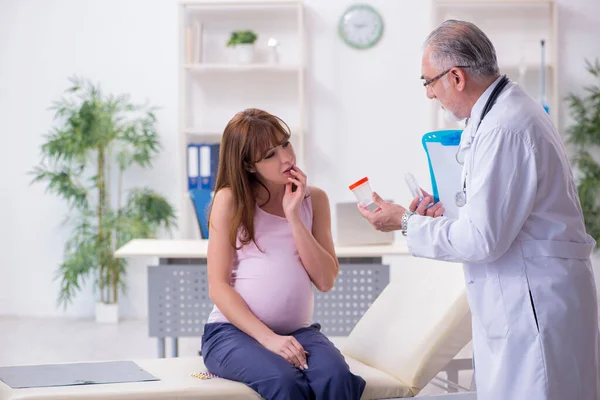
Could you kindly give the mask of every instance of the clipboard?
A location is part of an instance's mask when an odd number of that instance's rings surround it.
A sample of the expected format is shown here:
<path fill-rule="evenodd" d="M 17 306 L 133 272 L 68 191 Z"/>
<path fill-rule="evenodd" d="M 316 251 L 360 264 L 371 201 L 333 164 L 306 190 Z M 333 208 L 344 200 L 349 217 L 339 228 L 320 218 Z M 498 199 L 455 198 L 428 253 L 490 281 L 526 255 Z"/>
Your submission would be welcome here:
<path fill-rule="evenodd" d="M 82 363 L 12 366 L 0 368 L 0 380 L 13 389 L 84 385 L 154 381 L 160 380 L 149 373 L 131 361 L 113 361 L 111 362 L 100 362 Z"/>
<path fill-rule="evenodd" d="M 455 195 L 462 190 L 461 182 L 462 166 L 457 160 L 456 155 L 459 148 L 462 130 L 443 130 L 426 133 L 421 140 L 427 156 L 432 187 L 432 194 L 434 198 L 434 202 L 441 201 L 445 209 L 445 216 L 454 219 L 458 219 L 459 212 L 459 208 L 456 204 Z"/>

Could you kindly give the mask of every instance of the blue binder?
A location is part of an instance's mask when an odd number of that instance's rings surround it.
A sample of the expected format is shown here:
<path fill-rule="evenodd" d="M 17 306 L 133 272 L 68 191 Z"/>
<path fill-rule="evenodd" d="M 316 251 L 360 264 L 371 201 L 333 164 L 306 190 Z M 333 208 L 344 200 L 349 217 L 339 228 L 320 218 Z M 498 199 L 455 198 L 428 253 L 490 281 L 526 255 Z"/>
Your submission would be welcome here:
<path fill-rule="evenodd" d="M 196 214 L 202 240 L 203 239 L 208 239 L 208 219 L 209 209 L 210 203 L 212 199 L 212 194 L 209 190 L 199 189 L 190 190 L 190 197 L 193 203 Z"/>
<path fill-rule="evenodd" d="M 196 214 L 200 231 L 201 238 L 208 239 L 208 218 L 209 208 L 214 192 L 219 161 L 219 156 L 220 144 L 190 144 L 188 147 L 188 182 L 189 192 Z M 195 177 L 190 174 L 190 170 L 195 175 Z M 195 155 L 195 160 L 192 159 Z"/>
<path fill-rule="evenodd" d="M 198 144 L 199 166 L 200 185 L 202 189 L 207 189 L 214 191 L 216 183 L 217 172 L 219 160 L 219 156 L 220 144 Z"/>
<path fill-rule="evenodd" d="M 194 144 L 189 144 L 187 147 L 187 163 L 188 185 L 188 189 L 192 190 L 198 188 L 199 166 L 199 158 L 198 147 Z"/>
<path fill-rule="evenodd" d="M 455 201 L 455 196 L 458 191 L 462 190 L 461 176 L 462 170 L 462 165 L 457 161 L 456 156 L 460 142 L 462 130 L 444 130 L 430 132 L 425 134 L 421 140 L 427 156 L 432 187 L 432 193 L 435 202 L 440 201 L 444 204 L 445 211 L 445 215 L 451 218 L 458 218 L 458 213 L 459 209 Z"/>

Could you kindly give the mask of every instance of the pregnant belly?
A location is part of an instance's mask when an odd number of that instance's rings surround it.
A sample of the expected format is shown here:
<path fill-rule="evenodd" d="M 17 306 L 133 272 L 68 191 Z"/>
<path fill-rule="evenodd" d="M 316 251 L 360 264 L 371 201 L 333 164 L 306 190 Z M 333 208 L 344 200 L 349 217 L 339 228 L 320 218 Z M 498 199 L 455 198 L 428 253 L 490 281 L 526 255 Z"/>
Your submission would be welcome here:
<path fill-rule="evenodd" d="M 252 312 L 264 323 L 275 332 L 279 334 L 288 334 L 300 328 L 309 326 L 312 322 L 314 299 L 312 284 L 308 275 L 299 261 L 290 265 L 288 260 L 288 265 L 274 265 L 270 267 L 263 265 L 239 265 L 234 282 L 234 288 L 245 301 Z"/>

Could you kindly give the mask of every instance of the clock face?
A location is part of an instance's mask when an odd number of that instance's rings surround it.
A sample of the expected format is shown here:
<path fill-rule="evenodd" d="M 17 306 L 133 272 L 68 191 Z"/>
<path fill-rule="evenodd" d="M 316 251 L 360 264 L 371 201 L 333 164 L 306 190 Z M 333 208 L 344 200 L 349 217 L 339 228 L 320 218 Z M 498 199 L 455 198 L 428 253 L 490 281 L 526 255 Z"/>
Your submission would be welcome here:
<path fill-rule="evenodd" d="M 352 47 L 360 49 L 365 49 L 374 46 L 382 35 L 383 27 L 383 20 L 377 11 L 368 5 L 358 4 L 351 7 L 344 12 L 339 22 L 339 33 L 345 42 Z"/>

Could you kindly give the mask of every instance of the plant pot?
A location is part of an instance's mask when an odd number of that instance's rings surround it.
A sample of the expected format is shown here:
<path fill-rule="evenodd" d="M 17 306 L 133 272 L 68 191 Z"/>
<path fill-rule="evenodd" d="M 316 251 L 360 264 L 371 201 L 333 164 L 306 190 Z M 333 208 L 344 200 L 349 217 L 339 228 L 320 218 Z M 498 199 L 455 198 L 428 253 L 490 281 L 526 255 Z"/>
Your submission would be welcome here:
<path fill-rule="evenodd" d="M 119 319 L 119 312 L 118 303 L 107 304 L 100 302 L 96 302 L 96 323 L 110 323 L 114 324 L 118 323 Z"/>
<path fill-rule="evenodd" d="M 249 64 L 253 62 L 254 56 L 254 44 L 236 44 L 235 46 L 236 58 L 238 63 L 245 64 Z"/>

